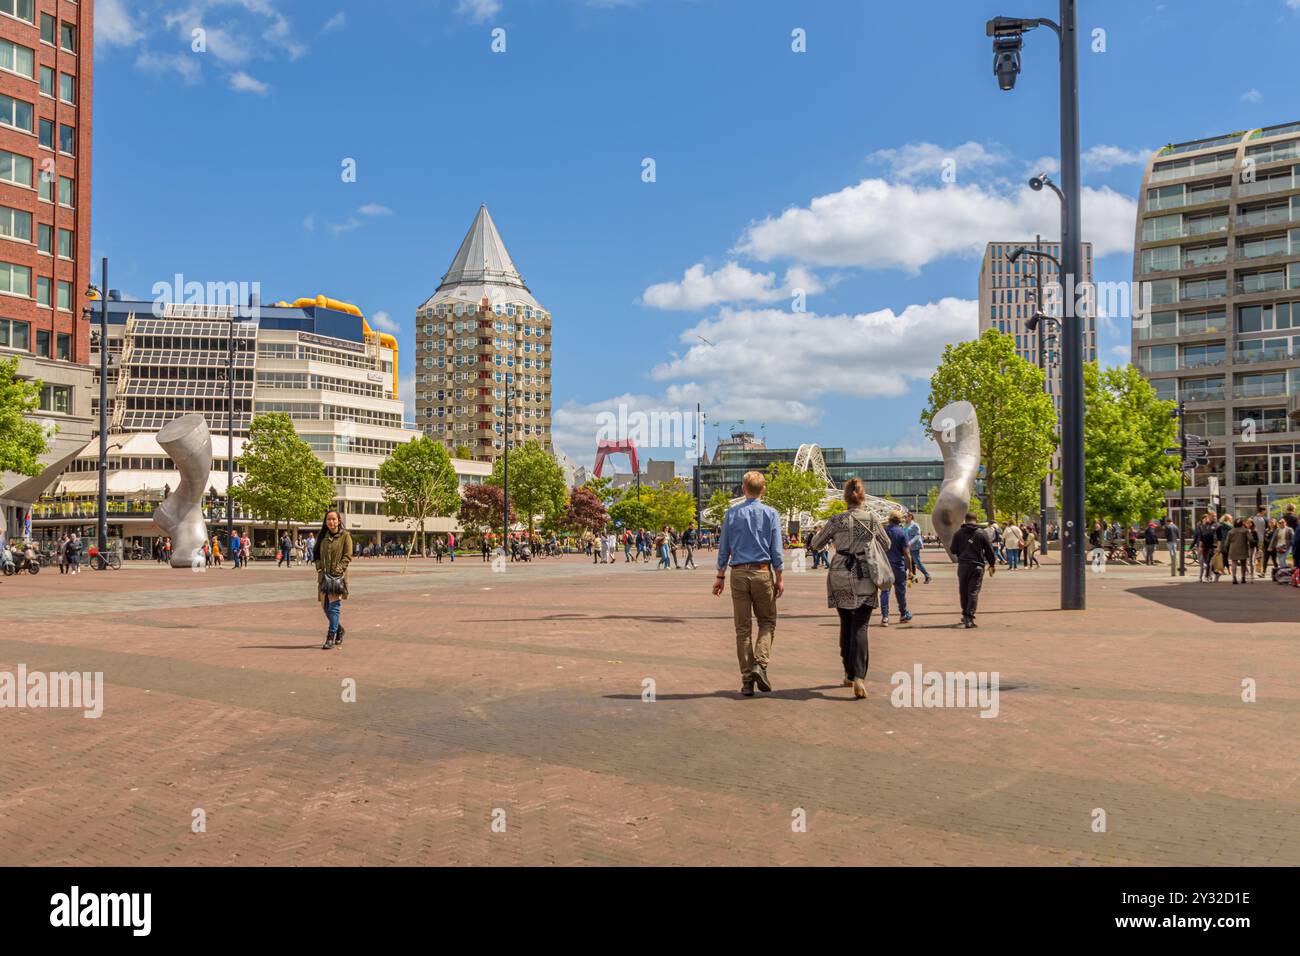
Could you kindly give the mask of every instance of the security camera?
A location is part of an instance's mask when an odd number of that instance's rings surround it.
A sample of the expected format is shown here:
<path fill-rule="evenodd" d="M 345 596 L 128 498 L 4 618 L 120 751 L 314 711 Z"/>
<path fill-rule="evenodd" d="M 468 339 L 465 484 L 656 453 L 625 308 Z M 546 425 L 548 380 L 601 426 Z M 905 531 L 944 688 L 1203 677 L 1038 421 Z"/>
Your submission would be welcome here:
<path fill-rule="evenodd" d="M 996 38 L 993 43 L 994 53 L 994 70 L 1001 90 L 1008 91 L 1014 89 L 1017 77 L 1021 69 L 1020 51 L 1022 46 L 1022 38 L 1018 35 Z"/>
<path fill-rule="evenodd" d="M 1040 176 L 1035 176 L 1030 179 L 1028 184 L 1033 191 L 1040 191 L 1045 187 L 1044 179 Z"/>

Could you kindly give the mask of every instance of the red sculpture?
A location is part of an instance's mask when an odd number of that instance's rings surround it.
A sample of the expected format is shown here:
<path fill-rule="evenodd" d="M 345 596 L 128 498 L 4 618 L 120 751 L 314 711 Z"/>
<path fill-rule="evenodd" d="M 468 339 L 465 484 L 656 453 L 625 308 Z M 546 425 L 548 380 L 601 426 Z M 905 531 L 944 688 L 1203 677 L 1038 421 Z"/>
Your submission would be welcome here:
<path fill-rule="evenodd" d="M 629 457 L 633 475 L 639 474 L 639 465 L 635 442 L 631 439 L 623 439 L 619 440 L 597 440 L 597 453 L 594 465 L 594 475 L 598 478 L 602 476 L 602 469 L 606 456 L 613 454 L 625 454 Z"/>

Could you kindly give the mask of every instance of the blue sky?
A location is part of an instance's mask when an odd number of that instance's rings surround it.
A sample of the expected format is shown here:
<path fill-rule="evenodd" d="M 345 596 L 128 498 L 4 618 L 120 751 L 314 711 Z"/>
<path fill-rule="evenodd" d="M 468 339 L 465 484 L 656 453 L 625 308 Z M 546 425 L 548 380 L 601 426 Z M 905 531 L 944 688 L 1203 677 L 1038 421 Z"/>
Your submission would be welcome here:
<path fill-rule="evenodd" d="M 879 2 L 712 0 L 102 0 L 97 3 L 93 253 L 110 256 L 110 285 L 143 298 L 178 271 L 197 281 L 260 282 L 265 300 L 323 293 L 357 303 L 379 325 L 397 329 L 406 374 L 414 348 L 413 311 L 436 287 L 481 202 L 486 202 L 532 292 L 554 313 L 555 442 L 578 461 L 591 461 L 600 413 L 706 408 L 708 445 L 740 419 L 781 447 L 810 441 L 876 457 L 934 454 L 917 421 L 942 344 L 975 335 L 978 264 L 985 241 L 1058 235 L 1056 202 L 1023 186 L 1030 173 L 1054 165 L 1058 142 L 1056 41 L 1044 28 L 1026 36 L 1021 80 L 1013 93 L 998 92 L 983 21 L 994 15 L 1055 16 L 1050 0 L 937 0 L 920 7 Z M 1093 0 L 1081 4 L 1085 237 L 1096 244 L 1099 280 L 1130 280 L 1135 200 L 1144 161 L 1161 144 L 1300 119 L 1293 64 L 1300 33 L 1300 0 Z M 1100 351 L 1107 362 L 1126 362 L 1129 331 L 1120 320 L 1102 327 Z M 805 290 L 806 312 L 792 310 L 792 290 Z M 340 176 L 346 159 L 356 160 L 356 182 Z M 793 51 L 793 30 L 805 31 L 806 52 Z M 1093 30 L 1104 30 L 1104 51 L 1091 51 Z M 956 182 L 942 180 L 943 161 L 953 160 Z M 504 53 L 491 50 L 496 29 L 504 30 Z M 643 181 L 644 160 L 654 160 L 654 182 Z"/>

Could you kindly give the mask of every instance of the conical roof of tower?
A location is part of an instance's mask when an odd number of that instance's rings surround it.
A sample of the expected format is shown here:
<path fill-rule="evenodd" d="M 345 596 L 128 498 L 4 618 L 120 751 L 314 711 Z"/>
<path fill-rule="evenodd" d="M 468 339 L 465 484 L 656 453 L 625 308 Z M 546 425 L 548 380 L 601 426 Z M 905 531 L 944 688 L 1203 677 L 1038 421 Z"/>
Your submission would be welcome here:
<path fill-rule="evenodd" d="M 532 295 L 515 265 L 485 204 L 479 209 L 469 230 L 435 292 L 426 305 L 452 300 L 479 302 L 485 297 L 494 305 L 501 303 L 515 303 L 541 308 Z"/>

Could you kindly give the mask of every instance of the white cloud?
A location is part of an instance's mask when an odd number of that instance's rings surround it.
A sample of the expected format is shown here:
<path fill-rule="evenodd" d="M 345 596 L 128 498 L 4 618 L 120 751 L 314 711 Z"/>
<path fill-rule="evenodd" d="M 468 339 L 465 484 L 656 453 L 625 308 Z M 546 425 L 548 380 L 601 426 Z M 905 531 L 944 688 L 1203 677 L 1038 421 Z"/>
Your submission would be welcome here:
<path fill-rule="evenodd" d="M 1110 351 L 1114 355 L 1126 361 L 1131 357 L 1131 346 L 1121 344 L 1113 346 Z"/>
<path fill-rule="evenodd" d="M 1043 156 L 1026 165 L 1025 170 L 1025 176 L 1034 176 L 1041 173 L 1045 173 L 1050 176 L 1058 174 L 1060 170 L 1060 164 L 1058 159 L 1053 156 Z"/>
<path fill-rule="evenodd" d="M 702 262 L 689 267 L 680 282 L 663 282 L 652 285 L 643 292 L 642 301 L 650 307 L 668 310 L 698 310 L 725 303 L 756 302 L 771 302 L 790 297 L 794 289 L 801 289 L 809 295 L 824 291 L 824 286 L 815 274 L 800 267 L 793 267 L 787 271 L 785 282 L 781 286 L 776 285 L 775 273 L 755 273 L 730 260 L 720 269 L 707 274 Z"/>
<path fill-rule="evenodd" d="M 650 378 L 664 384 L 661 394 L 624 394 L 589 403 L 567 402 L 553 411 L 554 442 L 579 461 L 590 462 L 601 427 L 598 415 L 617 415 L 621 403 L 632 412 L 681 413 L 688 422 L 698 401 L 713 421 L 739 420 L 816 426 L 824 416 L 823 401 L 836 396 L 860 406 L 865 417 L 870 399 L 900 395 L 932 374 L 945 343 L 974 338 L 978 331 L 978 303 L 948 298 L 936 302 L 909 306 L 897 314 L 888 309 L 857 315 L 820 315 L 771 309 L 723 311 L 681 333 L 688 350 L 654 367 Z M 905 448 L 899 443 L 898 454 L 933 458 L 934 449 Z M 700 334 L 714 345 L 700 343 Z"/>
<path fill-rule="evenodd" d="M 466 16 L 473 22 L 482 23 L 497 15 L 501 9 L 501 0 L 460 0 L 457 7 L 457 13 Z"/>
<path fill-rule="evenodd" d="M 1243 102 L 1252 103 L 1257 103 L 1263 100 L 1263 95 L 1258 89 L 1252 88 L 1243 94 L 1241 98 Z M 1296 1 L 1300 4 L 1300 0 Z"/>
<path fill-rule="evenodd" d="M 200 80 L 201 72 L 198 62 L 190 55 L 177 53 L 169 54 L 157 54 L 147 51 L 138 54 L 134 66 L 144 72 L 160 75 L 173 72 L 179 75 L 187 86 Z"/>
<path fill-rule="evenodd" d="M 357 229 L 362 225 L 362 221 L 354 217 L 349 217 L 344 223 L 332 223 L 327 226 L 331 233 L 337 235 Z"/>
<path fill-rule="evenodd" d="M 908 459 L 933 459 L 941 457 L 941 452 L 932 438 L 917 425 L 911 428 L 906 434 L 887 446 L 871 446 L 850 450 L 849 455 L 853 460 Z"/>
<path fill-rule="evenodd" d="M 302 225 L 304 230 L 310 232 L 314 231 L 315 227 L 315 216 L 310 214 L 304 218 Z"/>
<path fill-rule="evenodd" d="M 862 399 L 902 395 L 915 380 L 929 379 L 945 343 L 972 338 L 977 334 L 978 310 L 976 301 L 945 298 L 937 302 L 909 306 L 898 314 L 889 309 L 854 315 L 822 315 L 775 310 L 727 309 L 683 332 L 680 340 L 690 346 L 686 353 L 652 368 L 651 379 L 686 383 L 703 382 L 717 394 L 752 401 L 770 401 L 773 396 L 798 395 L 802 401 L 833 393 Z M 697 335 L 710 340 L 712 346 L 699 341 Z M 803 420 L 805 413 L 801 413 L 788 420 Z"/>
<path fill-rule="evenodd" d="M 905 182 L 914 182 L 920 179 L 931 179 L 935 182 L 953 181 L 941 179 L 947 170 L 951 170 L 957 181 L 963 180 L 966 173 L 998 166 L 1006 161 L 1006 155 L 998 148 L 991 149 L 976 141 L 969 141 L 956 147 L 946 148 L 930 143 L 911 143 L 898 148 L 876 150 L 867 157 L 869 162 L 885 166 L 894 180 Z"/>
<path fill-rule="evenodd" d="M 382 310 L 376 312 L 371 316 L 367 320 L 372 328 L 389 333 L 396 334 L 400 331 L 400 327 L 398 323 L 393 320 L 387 312 Z"/>
<path fill-rule="evenodd" d="M 1059 204 L 1025 186 L 1006 194 L 974 185 L 919 187 L 868 179 L 834 193 L 814 198 L 807 207 L 795 207 L 749 226 L 735 250 L 765 262 L 785 257 L 810 266 L 850 266 L 869 269 L 902 268 L 914 274 L 929 263 L 949 257 L 978 258 L 990 237 L 1043 234 L 1052 236 L 1059 228 Z M 1107 188 L 1083 188 L 1084 240 L 1093 242 L 1096 257 L 1131 250 L 1136 209 L 1136 200 Z"/>
<path fill-rule="evenodd" d="M 163 16 L 163 23 L 189 48 L 193 40 L 193 30 L 202 28 L 207 52 L 225 65 L 240 66 L 254 59 L 278 59 L 286 55 L 292 62 L 305 55 L 308 48 L 298 40 L 297 32 L 287 17 L 279 11 L 272 0 L 190 0 Z"/>
<path fill-rule="evenodd" d="M 343 11 L 339 11 L 326 21 L 323 26 L 321 32 L 324 33 L 341 28 L 346 24 L 346 16 Z"/>
<path fill-rule="evenodd" d="M 1083 153 L 1081 158 L 1084 172 L 1107 172 L 1119 167 L 1131 165 L 1144 166 L 1154 150 L 1148 149 L 1126 149 L 1117 146 L 1099 144 L 1091 147 Z"/>
<path fill-rule="evenodd" d="M 94 11 L 95 17 L 94 30 L 95 42 L 107 45 L 129 46 L 135 43 L 144 35 L 133 21 L 126 9 L 123 0 L 99 0 Z"/>
<path fill-rule="evenodd" d="M 367 203 L 358 208 L 358 212 L 362 215 L 372 217 L 393 215 L 393 211 L 388 207 L 375 203 Z"/>
<path fill-rule="evenodd" d="M 265 83 L 260 81 L 243 71 L 237 71 L 229 77 L 230 88 L 238 92 L 249 92 L 259 95 L 265 95 L 270 87 Z"/>

